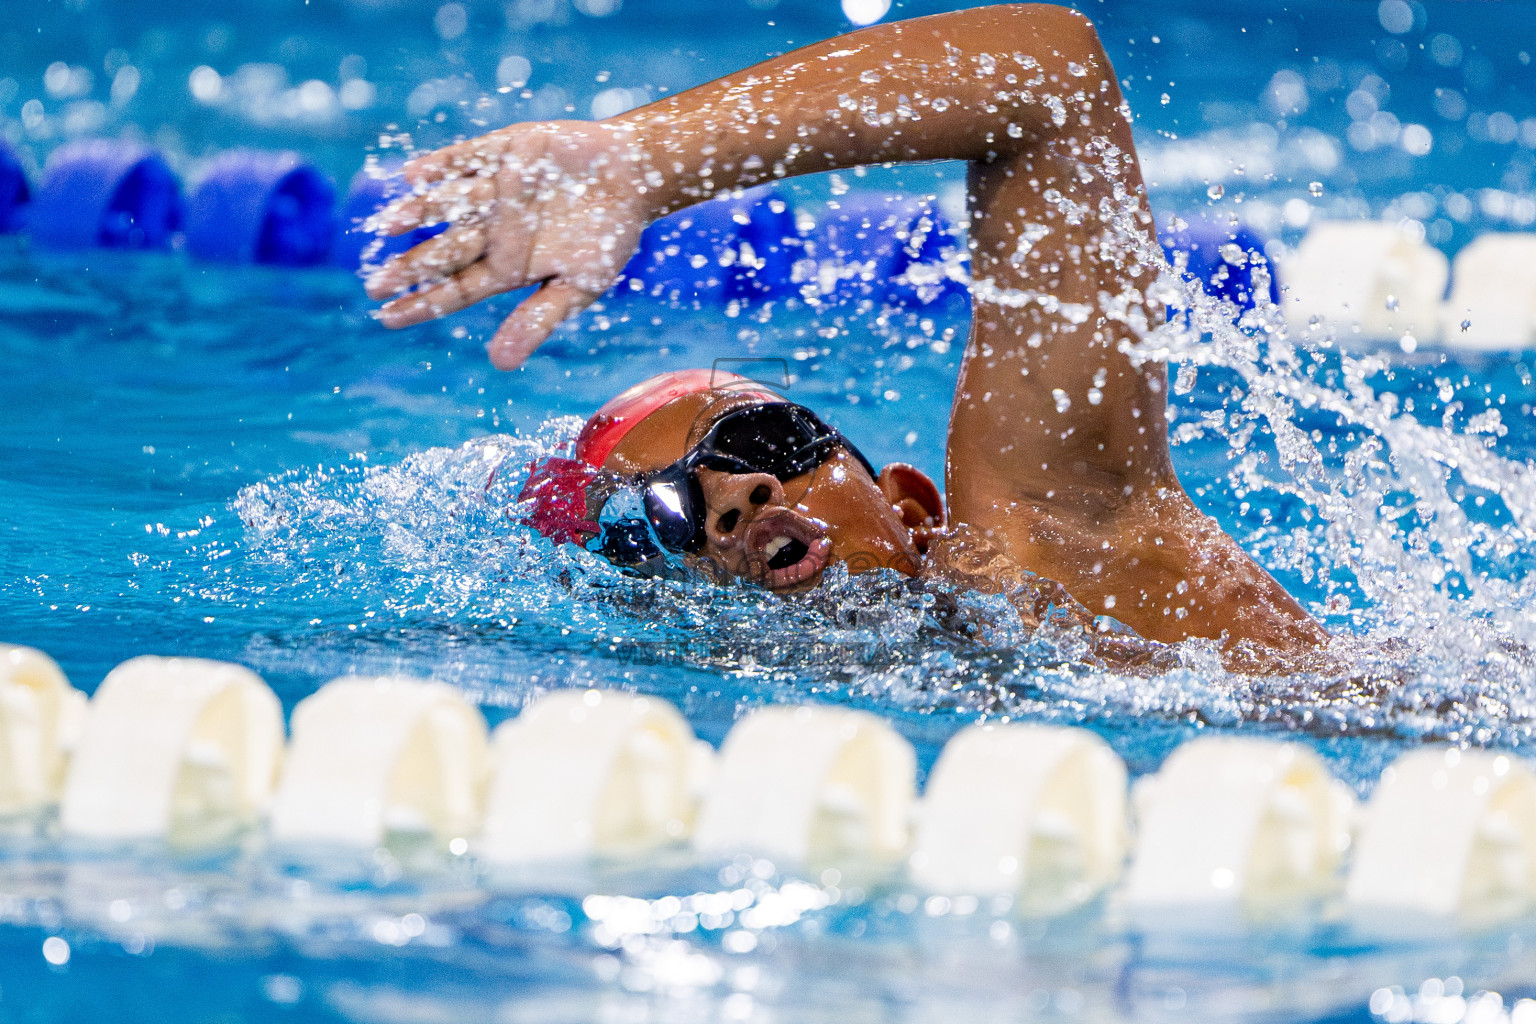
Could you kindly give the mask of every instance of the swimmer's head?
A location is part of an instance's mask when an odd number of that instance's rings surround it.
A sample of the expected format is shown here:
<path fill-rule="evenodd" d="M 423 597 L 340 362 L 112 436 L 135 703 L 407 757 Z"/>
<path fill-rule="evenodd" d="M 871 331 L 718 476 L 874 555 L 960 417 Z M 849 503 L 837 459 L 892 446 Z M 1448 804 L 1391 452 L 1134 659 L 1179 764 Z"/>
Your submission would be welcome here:
<path fill-rule="evenodd" d="M 814 587 L 828 566 L 842 562 L 854 573 L 882 567 L 914 574 L 932 537 L 943 528 L 944 510 L 935 484 L 920 471 L 900 463 L 875 471 L 852 444 L 810 412 L 754 382 L 713 370 L 689 370 L 660 375 L 629 389 L 604 405 L 587 423 L 575 444 L 575 460 L 547 460 L 531 477 L 523 496 L 536 499 L 530 522 L 550 537 L 582 543 L 602 533 L 602 551 L 615 561 L 640 560 L 659 543 L 691 565 L 714 575 L 750 579 L 781 593 Z M 628 485 L 642 492 L 649 525 L 633 519 L 606 530 L 597 523 L 603 506 L 612 495 Z"/>

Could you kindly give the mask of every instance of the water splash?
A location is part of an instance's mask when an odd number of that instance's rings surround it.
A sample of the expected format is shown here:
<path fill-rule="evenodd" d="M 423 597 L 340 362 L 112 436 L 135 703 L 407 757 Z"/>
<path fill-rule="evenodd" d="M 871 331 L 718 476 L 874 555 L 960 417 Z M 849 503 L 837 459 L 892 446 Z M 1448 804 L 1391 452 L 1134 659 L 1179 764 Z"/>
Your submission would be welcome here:
<path fill-rule="evenodd" d="M 1399 368 L 1384 351 L 1349 353 L 1323 328 L 1295 329 L 1268 298 L 1267 281 L 1257 280 L 1258 305 L 1246 312 L 1204 293 L 1197 283 L 1165 269 L 1152 294 L 1174 312 L 1168 323 L 1145 333 L 1130 353 L 1137 360 L 1164 360 L 1179 366 L 1174 390 L 1188 393 L 1196 375 L 1216 371 L 1223 400 L 1203 415 L 1174 428 L 1175 444 L 1212 434 L 1225 442 L 1230 466 L 1224 478 L 1245 513 L 1252 505 L 1279 512 L 1242 540 L 1273 567 L 1293 570 L 1322 591 L 1314 613 L 1354 635 L 1338 647 L 1356 669 L 1349 678 L 1327 681 L 1320 693 L 1343 686 L 1348 699 L 1338 726 L 1475 742 L 1517 742 L 1528 734 L 1532 703 L 1532 552 L 1536 519 L 1530 464 L 1505 458 L 1495 448 L 1502 428 L 1496 408 L 1465 419 L 1457 430 L 1452 406 L 1438 426 L 1419 421 L 1390 387 Z M 1288 698 L 1283 685 L 1260 688 L 1260 716 L 1332 715 L 1334 709 Z M 1117 242 L 1142 260 L 1156 259 L 1154 244 L 1130 227 L 1134 209 L 1118 211 Z"/>

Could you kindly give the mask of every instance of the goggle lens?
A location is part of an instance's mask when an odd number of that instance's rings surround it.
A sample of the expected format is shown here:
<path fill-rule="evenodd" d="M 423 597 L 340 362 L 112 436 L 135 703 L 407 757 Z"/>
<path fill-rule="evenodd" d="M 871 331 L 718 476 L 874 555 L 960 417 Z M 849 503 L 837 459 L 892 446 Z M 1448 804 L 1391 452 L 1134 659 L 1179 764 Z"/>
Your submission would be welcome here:
<path fill-rule="evenodd" d="M 784 481 L 826 461 L 826 451 L 842 440 L 839 435 L 808 410 L 784 402 L 752 407 L 723 416 L 700 445 L 702 465 L 712 458 L 730 460 L 759 472 L 767 473 Z"/>
<path fill-rule="evenodd" d="M 679 462 L 651 477 L 643 491 L 643 502 L 647 519 L 663 547 L 670 551 L 694 553 L 703 547 L 703 519 L 705 505 L 701 486 L 691 468 Z"/>

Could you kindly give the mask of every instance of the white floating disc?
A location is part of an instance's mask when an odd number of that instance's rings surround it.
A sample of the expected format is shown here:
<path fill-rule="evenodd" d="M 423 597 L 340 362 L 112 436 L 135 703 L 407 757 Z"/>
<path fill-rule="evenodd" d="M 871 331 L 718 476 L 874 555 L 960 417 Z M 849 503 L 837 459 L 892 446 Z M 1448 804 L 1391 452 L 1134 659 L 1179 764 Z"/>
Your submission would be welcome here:
<path fill-rule="evenodd" d="M 1323 894 L 1332 886 L 1341 855 L 1348 848 L 1352 798 L 1313 752 L 1303 745 L 1233 737 L 1202 737 L 1183 744 L 1170 756 L 1158 774 L 1139 785 L 1136 795 L 1139 832 L 1124 894 L 1131 906 L 1239 905 L 1251 910 L 1282 906 Z"/>
<path fill-rule="evenodd" d="M 933 770 L 921 803 L 910 868 L 913 882 L 935 892 L 981 894 L 1030 893 L 1030 902 L 1045 907 L 1078 904 L 1119 877 L 1126 853 L 1126 768 L 1116 754 L 1095 734 L 1079 729 L 1019 724 L 969 727 L 948 741 Z"/>
<path fill-rule="evenodd" d="M 722 745 L 713 780 L 700 811 L 694 840 L 697 849 L 712 854 L 742 851 L 802 864 L 893 859 L 903 853 L 915 787 L 915 757 L 910 745 L 877 716 L 844 708 L 775 706 L 759 709 L 736 724 Z"/>
<path fill-rule="evenodd" d="M 72 688 L 56 663 L 45 654 L 32 648 L 0 644 L 0 815 L 26 814 L 58 799 L 68 750 L 72 748 L 85 702 L 84 694 Z"/>
<path fill-rule="evenodd" d="M 683 717 L 665 700 L 615 691 L 567 690 L 545 696 L 497 729 L 493 738 L 495 763 L 480 851 L 489 860 L 514 863 L 641 851 L 684 838 L 692 829 L 698 775 L 713 753 L 697 739 Z"/>
<path fill-rule="evenodd" d="M 1403 910 L 1436 915 L 1460 914 L 1470 917 L 1500 917 L 1522 912 L 1536 895 L 1536 774 L 1526 762 L 1506 755 L 1449 748 L 1424 748 L 1404 755 L 1386 769 L 1365 810 L 1345 893 L 1353 907 Z"/>
<path fill-rule="evenodd" d="M 276 840 L 378 845 L 392 832 L 429 833 L 440 839 L 468 836 L 478 827 L 483 786 L 488 768 L 487 731 L 483 717 L 452 686 L 410 679 L 349 677 L 332 681 L 299 703 L 293 714 L 291 746 L 271 814 L 271 831 Z"/>
<path fill-rule="evenodd" d="M 202 659 L 145 657 L 125 661 L 110 672 L 91 700 L 67 778 L 61 808 L 61 827 L 70 834 L 105 839 L 168 837 L 188 841 L 219 836 L 258 817 L 268 802 L 282 753 L 283 725 L 279 700 L 257 675 L 242 666 Z"/>

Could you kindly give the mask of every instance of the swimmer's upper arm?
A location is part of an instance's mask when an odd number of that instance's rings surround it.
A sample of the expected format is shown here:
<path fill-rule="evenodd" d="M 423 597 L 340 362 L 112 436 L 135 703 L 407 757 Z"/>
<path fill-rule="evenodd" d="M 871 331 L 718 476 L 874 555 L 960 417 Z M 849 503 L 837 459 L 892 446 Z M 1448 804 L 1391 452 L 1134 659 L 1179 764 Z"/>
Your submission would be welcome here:
<path fill-rule="evenodd" d="M 995 516 L 998 498 L 1053 502 L 1088 499 L 1101 509 L 1139 489 L 1177 487 L 1169 459 L 1165 410 L 1166 372 L 1160 363 L 1136 364 L 1125 351 L 1162 312 L 1143 295 L 1161 262 L 1118 84 L 1091 22 L 1074 11 L 1042 4 L 1010 7 L 1021 20 L 1045 21 L 1065 70 L 1053 91 L 1042 87 L 1040 104 L 1052 109 L 1053 131 L 1005 159 L 976 162 L 970 173 L 973 328 L 954 404 L 948 473 L 951 499 L 973 523 Z"/>

